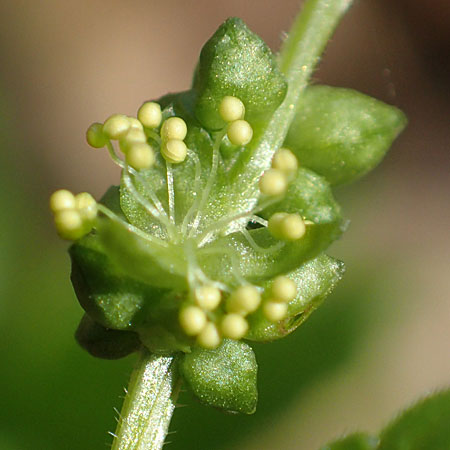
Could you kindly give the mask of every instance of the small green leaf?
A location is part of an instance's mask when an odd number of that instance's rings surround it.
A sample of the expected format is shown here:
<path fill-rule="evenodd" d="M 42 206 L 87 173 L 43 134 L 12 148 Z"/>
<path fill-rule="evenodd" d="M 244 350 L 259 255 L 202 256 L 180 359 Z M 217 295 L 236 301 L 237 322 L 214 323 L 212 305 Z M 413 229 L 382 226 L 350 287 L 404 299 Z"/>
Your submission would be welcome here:
<path fill-rule="evenodd" d="M 307 167 L 322 175 L 333 185 L 351 182 L 373 169 L 382 159 L 394 140 L 406 125 L 406 119 L 403 113 L 394 107 L 353 90 L 326 86 L 311 86 L 305 90 L 285 141 L 284 145 L 294 151 L 298 158 L 301 166 Z"/>
<path fill-rule="evenodd" d="M 284 99 L 287 89 L 287 83 L 278 68 L 272 53 L 265 43 L 255 34 L 249 30 L 242 20 L 237 18 L 231 18 L 223 23 L 202 49 L 197 73 L 194 80 L 193 88 L 197 95 L 195 110 L 196 117 L 206 128 L 214 130 L 222 128 L 225 124 L 218 112 L 220 101 L 226 96 L 236 96 L 242 100 L 246 108 L 245 118 L 254 126 L 269 118 Z"/>
<path fill-rule="evenodd" d="M 180 255 L 179 248 L 167 242 L 146 239 L 130 231 L 121 224 L 110 220 L 102 220 L 97 223 L 97 236 L 111 261 L 123 275 L 158 288 L 166 288 L 171 289 L 178 288 L 183 290 L 186 286 L 186 262 Z"/>
<path fill-rule="evenodd" d="M 86 313 L 82 319 L 75 333 L 75 337 L 80 346 L 90 353 L 92 356 L 105 359 L 118 359 L 124 357 L 133 352 L 138 350 L 141 344 L 138 335 L 133 332 L 108 329 L 99 324 L 89 317 Z"/>
<path fill-rule="evenodd" d="M 373 450 L 377 449 L 378 439 L 366 433 L 357 432 L 359 433 L 352 434 L 322 447 L 321 450 Z"/>
<path fill-rule="evenodd" d="M 142 312 L 144 305 L 147 288 L 142 284 L 124 277 L 118 272 L 105 253 L 98 238 L 93 235 L 88 235 L 70 247 L 69 252 L 72 263 L 71 280 L 78 299 L 81 305 L 92 318 L 107 328 L 120 329 L 130 329 L 142 319 Z"/>
<path fill-rule="evenodd" d="M 257 365 L 253 351 L 246 343 L 230 340 L 224 340 L 221 346 L 214 350 L 206 350 L 197 347 L 193 349 L 192 353 L 188 353 L 183 356 L 180 363 L 180 370 L 188 387 L 202 403 L 232 412 L 238 412 L 248 414 L 254 413 L 257 401 L 257 388 L 256 384 L 257 372 Z"/>
<path fill-rule="evenodd" d="M 385 428 L 380 437 L 380 443 L 376 450 L 441 450 L 450 449 L 450 389 L 449 390 L 436 394 L 421 401 L 401 414 L 398 418 Z"/>
<path fill-rule="evenodd" d="M 288 274 L 287 277 L 295 281 L 297 285 L 297 297 L 289 303 L 288 312 L 286 318 L 279 322 L 274 323 L 266 319 L 261 309 L 248 317 L 250 327 L 246 339 L 257 341 L 269 341 L 281 338 L 292 332 L 306 320 L 309 316 L 331 292 L 342 277 L 345 269 L 343 263 L 332 258 L 323 254 L 318 257 L 304 264 L 296 270 Z M 271 286 L 269 281 L 262 286 L 266 289 Z"/>

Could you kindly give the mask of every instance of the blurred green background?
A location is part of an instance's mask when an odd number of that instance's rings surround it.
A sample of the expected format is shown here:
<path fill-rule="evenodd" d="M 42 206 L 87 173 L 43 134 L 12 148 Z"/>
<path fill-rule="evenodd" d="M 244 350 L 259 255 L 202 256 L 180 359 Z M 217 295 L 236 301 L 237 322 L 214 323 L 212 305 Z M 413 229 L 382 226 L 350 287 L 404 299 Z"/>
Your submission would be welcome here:
<path fill-rule="evenodd" d="M 316 449 L 333 437 L 358 429 L 375 431 L 398 410 L 421 395 L 450 383 L 449 170 L 450 65 L 448 59 L 450 43 L 450 8 L 445 0 L 431 0 L 425 12 L 415 0 L 390 1 L 360 0 L 344 19 L 315 77 L 316 81 L 358 89 L 404 109 L 411 123 L 377 171 L 353 186 L 340 188 L 336 193 L 352 223 L 349 230 L 330 252 L 347 263 L 347 274 L 338 289 L 301 329 L 281 342 L 255 346 L 259 365 L 259 408 L 253 417 L 231 416 L 198 405 L 187 393 L 183 393 L 171 427 L 171 449 Z M 115 426 L 113 407 L 118 408 L 135 358 L 113 362 L 96 360 L 78 348 L 72 336 L 82 314 L 70 285 L 67 245 L 56 238 L 47 208 L 48 195 L 57 188 L 92 192 L 98 197 L 119 175 L 103 152 L 91 150 L 84 141 L 84 131 L 91 122 L 103 120 L 114 111 L 133 114 L 144 100 L 187 88 L 202 44 L 227 16 L 239 15 L 276 50 L 298 7 L 298 1 L 165 1 L 103 1 L 9 0 L 0 3 L 0 206 L 0 386 L 0 450 L 106 449 Z"/>

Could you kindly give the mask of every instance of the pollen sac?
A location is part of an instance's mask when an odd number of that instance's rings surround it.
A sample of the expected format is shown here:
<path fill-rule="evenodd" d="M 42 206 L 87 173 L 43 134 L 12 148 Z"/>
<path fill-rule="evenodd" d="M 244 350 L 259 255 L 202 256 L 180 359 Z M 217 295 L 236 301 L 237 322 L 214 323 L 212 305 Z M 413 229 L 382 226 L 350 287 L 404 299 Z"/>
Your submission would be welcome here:
<path fill-rule="evenodd" d="M 296 297 L 297 291 L 297 286 L 295 282 L 287 277 L 282 275 L 275 278 L 272 285 L 271 290 L 271 294 L 274 300 L 282 302 L 288 302 L 292 300 Z"/>
<path fill-rule="evenodd" d="M 245 315 L 255 311 L 259 307 L 261 300 L 261 294 L 255 286 L 249 285 L 245 285 L 237 288 L 231 295 L 228 300 L 227 305 L 227 310 L 230 312 Z"/>
<path fill-rule="evenodd" d="M 272 322 L 276 322 L 284 319 L 288 311 L 288 307 L 286 303 L 281 303 L 273 300 L 269 300 L 264 303 L 263 307 L 263 311 L 266 318 Z"/>
<path fill-rule="evenodd" d="M 219 289 L 213 286 L 204 285 L 195 289 L 194 295 L 196 303 L 198 306 L 206 310 L 211 311 L 217 308 L 221 301 L 221 293 Z"/>
<path fill-rule="evenodd" d="M 219 331 L 217 327 L 214 323 L 210 322 L 206 324 L 206 325 L 197 336 L 197 344 L 201 347 L 212 350 L 217 348 L 221 342 L 221 337 Z"/>
<path fill-rule="evenodd" d="M 191 336 L 195 336 L 199 334 L 205 327 L 207 321 L 206 314 L 199 308 L 195 306 L 190 306 L 181 310 L 180 315 L 180 322 L 181 326 L 187 335 Z"/>
<path fill-rule="evenodd" d="M 68 240 L 75 240 L 79 239 L 90 231 L 93 225 L 93 221 L 97 215 L 97 204 L 91 195 L 87 193 L 81 193 L 75 196 L 69 191 L 63 189 L 55 192 L 50 198 L 50 208 L 54 215 L 54 221 L 57 231 L 61 238 Z"/>
<path fill-rule="evenodd" d="M 154 102 L 145 102 L 139 109 L 137 114 L 139 122 L 144 126 L 148 128 L 157 128 L 161 123 L 162 119 L 162 115 L 161 108 L 159 104 Z"/>
<path fill-rule="evenodd" d="M 76 208 L 75 201 L 75 197 L 70 191 L 63 189 L 56 191 L 51 195 L 50 200 L 50 209 L 54 214 L 55 212 L 67 209 L 72 209 Z"/>
<path fill-rule="evenodd" d="M 228 96 L 238 97 L 245 106 L 245 117 L 252 125 L 257 125 L 270 117 L 286 96 L 287 84 L 282 74 L 278 69 L 272 52 L 260 38 L 249 30 L 242 20 L 235 18 L 231 18 L 226 21 L 219 28 L 202 49 L 197 73 L 194 79 L 193 88 L 196 94 L 195 114 L 197 118 L 206 128 L 214 130 L 223 128 L 226 122 L 220 113 L 220 105 L 224 98 Z"/>
<path fill-rule="evenodd" d="M 99 123 L 93 123 L 88 129 L 86 133 L 86 138 L 87 142 L 91 147 L 96 148 L 100 148 L 104 147 L 107 143 L 107 139 L 103 131 L 103 125 Z"/>
<path fill-rule="evenodd" d="M 124 137 L 128 131 L 130 127 L 130 123 L 128 119 L 125 115 L 119 114 L 114 114 L 107 119 L 104 124 L 102 129 L 104 134 L 109 138 L 114 140 L 118 140 Z"/>
<path fill-rule="evenodd" d="M 133 142 L 127 149 L 126 156 L 126 160 L 128 164 L 132 167 L 137 170 L 141 170 L 148 169 L 153 166 L 155 161 L 155 157 L 154 152 L 151 146 L 146 143 L 142 142 Z"/>
<path fill-rule="evenodd" d="M 127 152 L 132 145 L 136 143 L 146 143 L 147 139 L 145 134 L 142 128 L 140 129 L 132 125 L 131 124 L 130 128 L 125 135 L 119 142 L 120 148 L 123 153 L 128 153 Z"/>
<path fill-rule="evenodd" d="M 94 220 L 97 215 L 97 204 L 94 198 L 87 192 L 76 194 L 75 199 L 75 207 L 80 213 L 82 219 L 86 221 L 90 221 Z"/>
<path fill-rule="evenodd" d="M 286 148 L 280 148 L 275 154 L 272 161 L 272 168 L 279 170 L 283 172 L 288 175 L 294 172 L 298 169 L 298 162 L 297 158 L 292 151 Z"/>
<path fill-rule="evenodd" d="M 244 337 L 248 330 L 248 324 L 246 320 L 239 314 L 231 313 L 224 316 L 221 323 L 221 330 L 224 337 L 236 340 L 238 340 Z"/>
<path fill-rule="evenodd" d="M 161 135 L 162 139 L 167 141 L 170 140 L 178 140 L 183 141 L 187 134 L 187 126 L 184 120 L 178 117 L 172 117 L 163 122 L 161 129 Z"/>
<path fill-rule="evenodd" d="M 259 187 L 262 194 L 269 196 L 277 196 L 282 195 L 286 192 L 288 185 L 288 181 L 285 174 L 281 170 L 275 169 L 270 169 L 265 172 L 259 181 Z"/>
<path fill-rule="evenodd" d="M 305 234 L 306 230 L 305 222 L 303 220 L 298 214 L 290 214 L 281 212 L 283 213 L 276 213 L 269 219 L 268 226 L 270 233 L 275 237 L 279 239 L 290 241 L 294 241 L 300 239 Z"/>
<path fill-rule="evenodd" d="M 187 155 L 187 147 L 185 143 L 181 140 L 175 139 L 171 139 L 166 142 L 163 142 L 161 149 L 161 153 L 165 160 L 170 163 L 176 164 L 180 163 L 184 161 Z"/>
<path fill-rule="evenodd" d="M 227 96 L 222 99 L 219 108 L 219 113 L 222 119 L 226 122 L 233 122 L 244 118 L 245 114 L 245 107 L 242 101 L 236 97 L 231 96 Z"/>
<path fill-rule="evenodd" d="M 228 125 L 227 134 L 228 138 L 233 145 L 242 146 L 248 144 L 251 140 L 253 136 L 253 131 L 250 125 L 247 121 L 243 120 L 237 120 L 232 122 Z"/>

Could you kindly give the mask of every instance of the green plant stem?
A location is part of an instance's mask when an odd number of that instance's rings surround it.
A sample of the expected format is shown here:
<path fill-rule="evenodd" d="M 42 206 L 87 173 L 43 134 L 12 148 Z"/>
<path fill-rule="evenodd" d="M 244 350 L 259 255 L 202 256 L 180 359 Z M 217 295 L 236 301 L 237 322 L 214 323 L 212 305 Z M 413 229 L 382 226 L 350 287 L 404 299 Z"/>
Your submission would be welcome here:
<path fill-rule="evenodd" d="M 257 189 L 257 181 L 262 174 L 260 162 L 267 161 L 268 167 L 275 151 L 282 146 L 297 109 L 302 94 L 331 36 L 342 17 L 351 4 L 353 0 L 306 0 L 301 13 L 297 17 L 281 49 L 278 60 L 280 69 L 284 74 L 288 82 L 288 91 L 283 102 L 274 114 L 269 124 L 258 139 L 249 146 L 254 148 L 242 155 L 243 161 L 235 166 L 240 168 L 245 166 L 245 173 L 239 175 L 246 180 L 248 186 Z M 249 194 L 247 190 L 242 197 L 248 197 Z"/>
<path fill-rule="evenodd" d="M 147 350 L 142 350 L 136 366 L 131 376 L 126 397 L 122 409 L 111 450 L 158 450 L 162 448 L 166 437 L 180 387 L 180 379 L 178 374 L 176 357 L 168 356 L 152 355 Z"/>
<path fill-rule="evenodd" d="M 260 161 L 264 160 L 269 165 L 274 152 L 282 146 L 294 116 L 302 94 L 330 37 L 352 0 L 307 0 L 282 47 L 279 57 L 279 66 L 286 77 L 289 85 L 286 97 L 259 139 L 255 139 L 252 150 L 242 155 L 243 160 L 235 166 L 245 168 L 245 173 L 240 175 L 250 189 L 257 189 L 257 181 L 262 174 Z M 124 403 L 112 448 L 112 450 L 156 450 L 162 448 L 169 426 L 179 388 L 178 376 L 176 372 L 176 359 L 171 356 L 152 356 L 144 350 L 138 365 L 132 375 L 127 396 Z M 249 191 L 242 191 L 242 202 L 247 203 Z"/>

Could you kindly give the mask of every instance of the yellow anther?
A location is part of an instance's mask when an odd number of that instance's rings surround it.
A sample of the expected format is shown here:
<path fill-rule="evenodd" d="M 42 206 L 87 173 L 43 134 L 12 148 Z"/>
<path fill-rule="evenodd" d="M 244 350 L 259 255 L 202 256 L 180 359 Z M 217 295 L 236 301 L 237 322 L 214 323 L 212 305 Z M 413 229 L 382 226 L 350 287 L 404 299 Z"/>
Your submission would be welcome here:
<path fill-rule="evenodd" d="M 94 198 L 90 194 L 86 192 L 82 192 L 75 196 L 75 207 L 79 212 L 81 216 L 82 220 L 90 221 L 94 220 L 97 215 L 97 204 Z"/>
<path fill-rule="evenodd" d="M 63 189 L 55 191 L 50 198 L 50 210 L 54 213 L 67 209 L 71 209 L 75 208 L 75 197 L 70 191 Z"/>
<path fill-rule="evenodd" d="M 103 132 L 103 126 L 100 122 L 91 124 L 86 133 L 86 137 L 87 143 L 91 146 L 95 148 L 100 148 L 104 147 L 107 143 L 107 139 Z"/>
<path fill-rule="evenodd" d="M 137 115 L 138 119 L 145 127 L 152 128 L 157 128 L 161 123 L 162 119 L 162 115 L 161 108 L 159 104 L 154 102 L 145 102 L 139 109 Z"/>
<path fill-rule="evenodd" d="M 261 300 L 261 294 L 255 286 L 251 285 L 244 285 L 239 287 L 233 292 L 228 300 L 227 305 L 227 310 L 230 312 L 237 313 L 243 315 L 253 312 L 257 309 L 260 304 Z"/>
<path fill-rule="evenodd" d="M 185 143 L 181 140 L 174 139 L 170 139 L 162 144 L 161 149 L 161 153 L 165 160 L 171 163 L 175 164 L 180 163 L 184 161 L 187 155 L 187 147 Z"/>
<path fill-rule="evenodd" d="M 195 289 L 194 296 L 196 304 L 203 309 L 210 311 L 214 310 L 219 306 L 221 299 L 221 293 L 219 289 L 213 286 L 204 285 Z"/>
<path fill-rule="evenodd" d="M 218 347 L 221 342 L 221 338 L 218 330 L 215 324 L 209 321 L 197 337 L 197 343 L 202 347 L 209 349 L 214 349 Z"/>
<path fill-rule="evenodd" d="M 287 313 L 288 307 L 287 303 L 282 303 L 274 301 L 269 300 L 264 303 L 263 308 L 263 312 L 266 318 L 272 322 L 276 322 L 285 318 Z"/>
<path fill-rule="evenodd" d="M 277 169 L 289 175 L 290 174 L 298 169 L 298 162 L 297 158 L 292 151 L 286 148 L 280 148 L 274 155 L 272 162 L 272 168 Z"/>
<path fill-rule="evenodd" d="M 268 228 L 271 234 L 275 237 L 283 240 L 294 241 L 300 239 L 304 235 L 306 231 L 306 227 L 304 222 L 300 215 L 296 214 L 289 214 L 282 212 L 276 213 L 269 219 L 268 224 Z"/>
<path fill-rule="evenodd" d="M 145 134 L 141 128 L 141 130 L 135 127 L 131 127 L 123 138 L 119 141 L 120 148 L 124 154 L 126 153 L 132 144 L 136 143 L 146 143 L 147 139 Z"/>
<path fill-rule="evenodd" d="M 231 313 L 224 316 L 221 322 L 221 329 L 223 336 L 232 339 L 238 340 L 244 337 L 248 330 L 248 324 L 246 320 L 240 315 L 235 313 Z"/>
<path fill-rule="evenodd" d="M 286 302 L 286 303 L 291 301 L 296 297 L 297 293 L 297 286 L 295 282 L 285 276 L 279 276 L 274 279 L 271 289 L 273 300 L 282 302 Z"/>
<path fill-rule="evenodd" d="M 198 307 L 194 306 L 190 306 L 183 308 L 180 312 L 179 317 L 179 321 L 182 328 L 187 335 L 192 336 L 196 336 L 204 329 L 207 322 L 207 318 L 204 311 Z"/>
<path fill-rule="evenodd" d="M 143 131 L 143 126 L 141 122 L 136 118 L 131 116 L 129 116 L 127 117 L 130 124 L 130 129 L 136 129 L 142 131 Z"/>
<path fill-rule="evenodd" d="M 239 98 L 232 96 L 225 96 L 222 100 L 219 107 L 219 113 L 223 120 L 227 122 L 231 122 L 239 120 L 244 118 L 245 112 L 245 107 L 243 103 Z"/>
<path fill-rule="evenodd" d="M 259 181 L 259 187 L 262 194 L 269 196 L 276 196 L 284 194 L 287 190 L 288 182 L 286 175 L 281 171 L 277 169 L 268 169 L 262 176 Z"/>
<path fill-rule="evenodd" d="M 151 146 L 146 143 L 138 142 L 130 145 L 127 150 L 126 156 L 126 160 L 127 164 L 137 170 L 141 170 L 150 168 L 155 163 L 155 157 L 154 152 Z"/>
<path fill-rule="evenodd" d="M 75 240 L 81 238 L 88 230 L 84 226 L 82 218 L 78 210 L 72 209 L 66 209 L 55 212 L 54 220 L 57 231 L 61 238 L 69 240 Z"/>
<path fill-rule="evenodd" d="M 171 117 L 165 120 L 161 128 L 161 136 L 165 141 L 172 140 L 179 140 L 181 141 L 185 139 L 187 132 L 187 126 L 184 120 L 178 117 Z"/>
<path fill-rule="evenodd" d="M 232 122 L 228 125 L 227 134 L 228 138 L 232 144 L 240 146 L 248 144 L 251 140 L 253 136 L 253 129 L 247 121 L 243 120 L 237 120 Z"/>
<path fill-rule="evenodd" d="M 103 133 L 111 139 L 117 140 L 123 138 L 129 129 L 130 127 L 130 122 L 127 116 L 120 114 L 114 114 L 108 118 L 105 122 L 103 126 Z"/>

